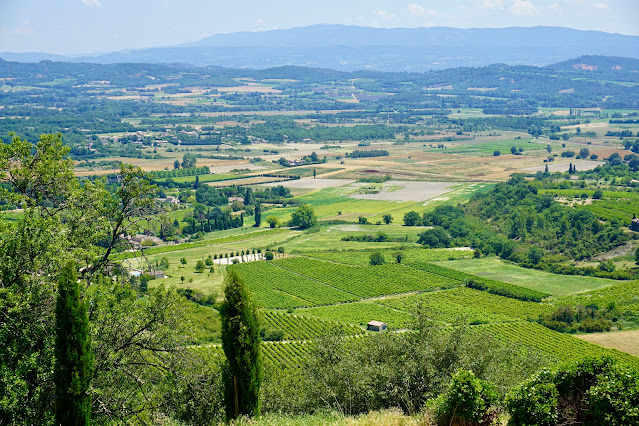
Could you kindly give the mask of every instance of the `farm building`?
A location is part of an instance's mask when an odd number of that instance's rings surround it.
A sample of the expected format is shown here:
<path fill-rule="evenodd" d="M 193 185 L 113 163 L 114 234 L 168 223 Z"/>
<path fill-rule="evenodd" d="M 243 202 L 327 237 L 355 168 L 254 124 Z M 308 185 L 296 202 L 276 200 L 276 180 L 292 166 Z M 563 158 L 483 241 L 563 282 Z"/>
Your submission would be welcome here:
<path fill-rule="evenodd" d="M 630 230 L 637 232 L 639 232 L 639 220 L 635 215 L 632 220 L 630 226 Z"/>
<path fill-rule="evenodd" d="M 378 321 L 370 321 L 367 325 L 367 330 L 372 331 L 377 331 L 377 332 L 386 330 L 387 328 L 387 323 L 382 322 Z"/>
<path fill-rule="evenodd" d="M 236 201 L 242 203 L 244 203 L 244 198 L 242 197 L 228 197 L 228 203 L 231 204 Z"/>

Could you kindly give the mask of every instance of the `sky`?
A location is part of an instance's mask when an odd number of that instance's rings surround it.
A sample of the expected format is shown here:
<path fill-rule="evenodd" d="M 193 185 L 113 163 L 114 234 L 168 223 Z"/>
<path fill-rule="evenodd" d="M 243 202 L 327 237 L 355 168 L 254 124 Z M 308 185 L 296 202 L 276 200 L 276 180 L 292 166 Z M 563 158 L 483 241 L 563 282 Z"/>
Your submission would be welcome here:
<path fill-rule="evenodd" d="M 635 35 L 639 35 L 639 0 L 348 0 L 51 0 L 0 0 L 0 52 L 40 52 L 70 55 L 172 45 L 194 41 L 214 34 L 288 28 L 319 24 L 338 24 L 383 27 L 417 27 L 446 26 L 462 28 L 474 28 L 548 25 Z"/>

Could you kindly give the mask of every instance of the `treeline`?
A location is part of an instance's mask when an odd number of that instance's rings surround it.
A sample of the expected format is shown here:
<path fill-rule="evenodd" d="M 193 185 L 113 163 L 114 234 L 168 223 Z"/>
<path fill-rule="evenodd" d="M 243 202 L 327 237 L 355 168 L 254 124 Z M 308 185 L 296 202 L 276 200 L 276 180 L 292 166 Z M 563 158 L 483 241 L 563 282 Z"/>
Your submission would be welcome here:
<path fill-rule="evenodd" d="M 357 158 L 376 157 L 389 156 L 389 152 L 386 150 L 354 150 L 350 155 L 351 158 Z"/>
<path fill-rule="evenodd" d="M 161 179 L 177 177 L 196 176 L 201 175 L 210 174 L 210 170 L 208 166 L 203 166 L 201 167 L 190 167 L 179 169 L 159 171 L 155 171 L 148 174 L 151 179 Z"/>

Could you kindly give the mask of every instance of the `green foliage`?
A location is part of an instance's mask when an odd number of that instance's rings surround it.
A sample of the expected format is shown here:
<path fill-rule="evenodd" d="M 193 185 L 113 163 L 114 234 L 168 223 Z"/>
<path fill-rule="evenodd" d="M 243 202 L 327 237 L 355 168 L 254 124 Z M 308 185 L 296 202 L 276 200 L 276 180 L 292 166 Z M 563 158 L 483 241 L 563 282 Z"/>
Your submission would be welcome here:
<path fill-rule="evenodd" d="M 431 248 L 443 248 L 450 247 L 451 243 L 451 240 L 449 236 L 443 228 L 439 226 L 437 226 L 424 232 L 419 235 L 418 243 Z"/>
<path fill-rule="evenodd" d="M 415 211 L 411 211 L 406 213 L 405 214 L 403 219 L 405 227 L 406 226 L 416 226 L 421 225 L 421 219 L 420 215 L 416 212 Z"/>
<path fill-rule="evenodd" d="M 195 270 L 197 273 L 201 273 L 204 272 L 205 267 L 205 263 L 200 259 L 196 262 Z"/>
<path fill-rule="evenodd" d="M 89 325 L 86 309 L 81 299 L 77 275 L 74 262 L 70 262 L 62 270 L 58 279 L 58 293 L 56 309 L 56 333 L 55 350 L 56 358 L 54 378 L 56 389 L 56 423 L 61 424 L 89 425 L 91 417 L 91 398 L 89 392 L 93 371 L 93 354 L 91 348 Z"/>
<path fill-rule="evenodd" d="M 226 378 L 226 399 L 227 415 L 234 418 L 240 415 L 257 416 L 260 412 L 259 392 L 262 378 L 262 363 L 260 347 L 260 328 L 256 310 L 250 299 L 249 290 L 236 271 L 230 270 L 227 275 L 224 288 L 225 300 L 220 307 L 220 312 L 222 323 L 222 346 L 228 362 L 229 372 Z"/>
<path fill-rule="evenodd" d="M 507 407 L 512 414 L 509 425 L 552 425 L 556 424 L 613 425 L 622 425 L 639 424 L 639 411 L 636 406 L 639 401 L 639 371 L 622 368 L 610 357 L 586 358 L 577 364 L 551 372 L 543 372 L 530 379 L 508 396 Z"/>
<path fill-rule="evenodd" d="M 472 371 L 460 370 L 452 378 L 451 383 L 447 391 L 438 398 L 435 403 L 435 416 L 437 425 L 464 424 L 491 426 L 497 418 L 496 406 L 499 400 L 498 394 L 490 383 L 477 378 Z"/>
<path fill-rule="evenodd" d="M 261 223 L 262 211 L 261 203 L 258 201 L 255 205 L 255 209 L 254 214 L 255 222 L 254 226 L 256 227 L 260 227 Z"/>
<path fill-rule="evenodd" d="M 265 260 L 270 261 L 274 259 L 274 255 L 272 251 L 267 251 L 264 256 Z"/>
<path fill-rule="evenodd" d="M 317 218 L 314 211 L 310 206 L 305 204 L 299 207 L 291 214 L 291 218 L 290 225 L 294 227 L 298 227 L 301 229 L 306 229 L 315 226 L 317 223 Z"/>
<path fill-rule="evenodd" d="M 270 228 L 275 228 L 277 227 L 279 223 L 279 219 L 275 216 L 274 216 L 271 215 L 266 218 L 266 222 L 269 224 Z"/>
<path fill-rule="evenodd" d="M 383 218 L 384 223 L 388 225 L 389 224 L 392 222 L 393 218 L 391 214 L 385 214 L 384 213 Z"/>
<path fill-rule="evenodd" d="M 370 264 L 374 266 L 377 265 L 382 265 L 386 262 L 385 261 L 384 257 L 381 252 L 376 251 L 376 252 L 371 253 L 370 258 Z"/>

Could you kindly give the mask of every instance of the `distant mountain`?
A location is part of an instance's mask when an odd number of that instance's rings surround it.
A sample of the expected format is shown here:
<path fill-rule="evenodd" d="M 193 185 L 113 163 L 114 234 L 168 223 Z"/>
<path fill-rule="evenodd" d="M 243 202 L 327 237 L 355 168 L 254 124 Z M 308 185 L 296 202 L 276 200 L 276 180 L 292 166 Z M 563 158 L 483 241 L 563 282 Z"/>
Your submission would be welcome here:
<path fill-rule="evenodd" d="M 292 65 L 350 71 L 363 69 L 385 71 L 421 71 L 466 66 L 481 66 L 497 63 L 513 65 L 546 65 L 585 55 L 603 55 L 639 58 L 639 37 L 593 31 L 583 31 L 558 27 L 519 27 L 488 29 L 463 29 L 444 27 L 416 28 L 394 28 L 390 29 L 337 25 L 315 25 L 306 27 L 258 32 L 243 32 L 216 35 L 194 42 L 175 46 L 123 51 L 85 57 L 65 58 L 69 61 L 101 63 L 182 63 L 203 66 L 213 65 L 236 68 L 251 68 L 260 69 L 288 65 Z M 21 61 L 34 61 L 35 55 L 21 57 L 17 54 L 0 54 L 3 58 Z"/>

